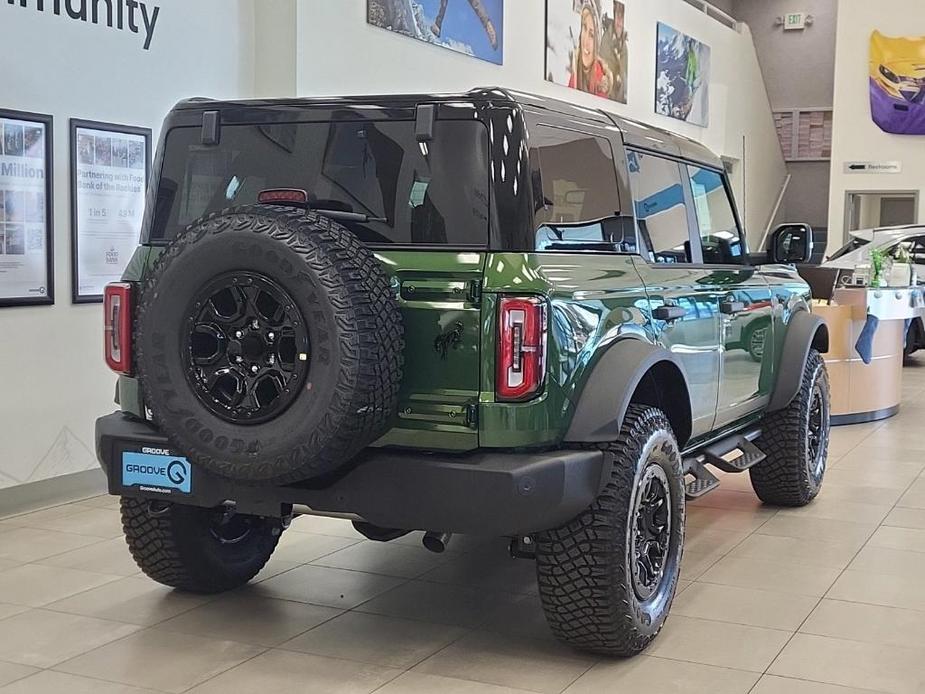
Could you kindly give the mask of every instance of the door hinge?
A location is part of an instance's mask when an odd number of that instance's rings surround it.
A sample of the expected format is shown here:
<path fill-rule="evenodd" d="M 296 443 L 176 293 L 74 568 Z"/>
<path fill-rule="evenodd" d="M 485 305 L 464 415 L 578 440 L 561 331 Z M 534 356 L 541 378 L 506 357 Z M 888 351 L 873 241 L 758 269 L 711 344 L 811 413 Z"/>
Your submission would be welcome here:
<path fill-rule="evenodd" d="M 477 428 L 478 424 L 478 404 L 472 403 L 467 405 L 466 412 L 466 425 L 473 428 Z"/>
<path fill-rule="evenodd" d="M 468 300 L 474 304 L 480 304 L 482 293 L 482 283 L 481 279 L 469 280 L 469 285 Z"/>

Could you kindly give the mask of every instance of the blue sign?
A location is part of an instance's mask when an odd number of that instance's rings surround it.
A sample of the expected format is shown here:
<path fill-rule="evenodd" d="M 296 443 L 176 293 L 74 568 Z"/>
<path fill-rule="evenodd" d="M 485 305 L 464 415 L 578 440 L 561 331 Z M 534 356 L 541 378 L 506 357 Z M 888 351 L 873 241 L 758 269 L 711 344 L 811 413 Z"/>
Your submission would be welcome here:
<path fill-rule="evenodd" d="M 191 492 L 192 467 L 186 458 L 162 454 L 131 452 L 123 452 L 122 470 L 123 476 L 123 485 L 127 487 L 137 486 L 143 491 L 151 491 L 162 492 L 173 490 L 187 494 Z"/>

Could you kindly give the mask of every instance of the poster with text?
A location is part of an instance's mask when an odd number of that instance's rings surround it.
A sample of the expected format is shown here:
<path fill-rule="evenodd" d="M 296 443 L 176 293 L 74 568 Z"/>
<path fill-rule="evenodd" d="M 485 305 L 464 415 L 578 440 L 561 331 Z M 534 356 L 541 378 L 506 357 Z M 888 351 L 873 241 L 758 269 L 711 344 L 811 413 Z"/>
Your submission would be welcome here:
<path fill-rule="evenodd" d="M 906 135 L 925 135 L 925 37 L 888 37 L 877 31 L 872 33 L 870 49 L 870 94 L 872 118 L 877 125 L 887 133 Z"/>
<path fill-rule="evenodd" d="M 0 110 L 0 306 L 53 302 L 51 261 L 50 170 L 50 142 L 51 118 Z"/>
<path fill-rule="evenodd" d="M 705 128 L 709 123 L 709 89 L 711 70 L 711 51 L 710 47 L 693 38 L 682 33 L 663 23 L 659 23 L 657 39 L 656 82 L 656 112 Z"/>
<path fill-rule="evenodd" d="M 77 121 L 71 123 L 73 271 L 73 300 L 78 303 L 100 301 L 106 284 L 119 281 L 138 244 L 144 210 L 150 152 L 150 130 Z"/>
<path fill-rule="evenodd" d="M 622 103 L 627 103 L 628 62 L 629 58 L 628 36 L 625 24 L 625 4 L 617 0 L 546 0 L 546 77 L 547 81 Z"/>
<path fill-rule="evenodd" d="M 504 0 L 367 0 L 367 20 L 369 24 L 412 38 L 497 64 L 503 64 L 504 18 Z"/>

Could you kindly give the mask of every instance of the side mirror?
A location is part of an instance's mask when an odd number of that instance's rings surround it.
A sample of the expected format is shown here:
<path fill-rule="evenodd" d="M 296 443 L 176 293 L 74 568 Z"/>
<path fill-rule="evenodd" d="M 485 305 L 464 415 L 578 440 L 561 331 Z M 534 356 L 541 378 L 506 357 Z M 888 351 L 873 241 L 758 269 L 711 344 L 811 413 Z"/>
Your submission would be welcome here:
<path fill-rule="evenodd" d="M 807 224 L 784 224 L 776 228 L 771 235 L 768 250 L 768 257 L 771 262 L 777 264 L 804 264 L 809 262 L 813 255 L 813 229 Z"/>

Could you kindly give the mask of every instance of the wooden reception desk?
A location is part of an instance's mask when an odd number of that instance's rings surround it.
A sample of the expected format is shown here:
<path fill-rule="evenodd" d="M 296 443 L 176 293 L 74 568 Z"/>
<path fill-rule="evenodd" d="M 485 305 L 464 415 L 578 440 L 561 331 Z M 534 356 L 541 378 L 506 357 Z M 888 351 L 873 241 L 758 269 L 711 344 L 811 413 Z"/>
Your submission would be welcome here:
<path fill-rule="evenodd" d="M 813 312 L 823 318 L 828 327 L 830 340 L 829 351 L 824 357 L 830 377 L 833 426 L 875 421 L 893 416 L 898 412 L 901 399 L 902 374 L 906 319 L 925 314 L 921 289 L 889 289 L 843 288 L 835 291 L 832 303 L 814 302 Z M 855 347 L 869 313 L 881 319 L 874 337 L 871 364 L 864 364 Z"/>

